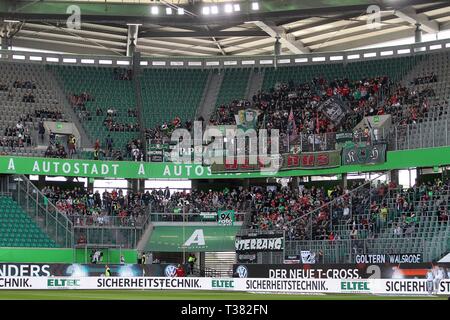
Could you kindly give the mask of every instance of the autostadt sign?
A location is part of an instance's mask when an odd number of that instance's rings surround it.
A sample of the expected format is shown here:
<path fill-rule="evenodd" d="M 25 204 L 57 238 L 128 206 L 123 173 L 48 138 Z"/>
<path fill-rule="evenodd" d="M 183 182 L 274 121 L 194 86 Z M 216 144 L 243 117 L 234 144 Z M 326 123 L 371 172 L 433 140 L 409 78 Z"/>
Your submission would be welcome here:
<path fill-rule="evenodd" d="M 40 158 L 18 157 L 0 156 L 0 174 L 19 174 L 36 175 L 59 176 L 76 176 L 98 178 L 126 178 L 131 179 L 170 178 L 175 179 L 184 178 L 194 179 L 239 177 L 242 173 L 212 173 L 210 166 L 204 166 L 200 164 L 179 164 L 167 162 L 143 162 L 121 161 L 102 161 L 48 158 Z M 248 173 L 244 178 L 267 176 L 272 174 L 261 172 L 256 172 L 252 173 Z"/>

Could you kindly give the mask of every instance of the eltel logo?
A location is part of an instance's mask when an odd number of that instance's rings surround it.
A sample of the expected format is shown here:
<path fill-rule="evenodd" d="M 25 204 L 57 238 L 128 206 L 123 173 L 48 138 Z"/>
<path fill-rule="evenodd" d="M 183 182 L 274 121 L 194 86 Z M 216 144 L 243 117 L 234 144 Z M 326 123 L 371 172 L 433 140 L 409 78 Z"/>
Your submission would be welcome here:
<path fill-rule="evenodd" d="M 356 291 L 370 291 L 368 284 L 368 282 L 352 281 L 345 281 L 341 282 L 341 290 Z"/>
<path fill-rule="evenodd" d="M 48 279 L 47 284 L 48 287 L 76 287 L 80 286 L 80 280 L 74 279 Z"/>
<path fill-rule="evenodd" d="M 212 280 L 212 288 L 234 288 L 234 281 L 232 280 Z"/>

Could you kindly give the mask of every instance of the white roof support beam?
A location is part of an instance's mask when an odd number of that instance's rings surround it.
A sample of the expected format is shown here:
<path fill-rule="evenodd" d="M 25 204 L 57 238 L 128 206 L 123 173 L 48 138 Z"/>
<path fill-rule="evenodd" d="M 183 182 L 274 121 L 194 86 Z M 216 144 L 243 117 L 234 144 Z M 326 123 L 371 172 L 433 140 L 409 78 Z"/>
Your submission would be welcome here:
<path fill-rule="evenodd" d="M 418 23 L 421 24 L 421 29 L 428 33 L 435 33 L 439 32 L 439 23 L 433 20 L 429 20 L 429 18 L 424 14 L 417 14 L 415 9 L 412 7 L 408 7 L 398 10 L 394 10 L 394 14 L 403 20 L 410 23 L 414 25 Z"/>
<path fill-rule="evenodd" d="M 286 31 L 283 27 L 277 26 L 272 23 L 268 23 L 261 21 L 254 21 L 253 23 L 257 26 L 262 30 L 272 37 L 275 38 L 279 37 L 282 44 L 290 50 L 294 54 L 310 53 L 310 48 L 304 46 L 300 41 L 295 40 L 295 36 L 286 32 Z"/>

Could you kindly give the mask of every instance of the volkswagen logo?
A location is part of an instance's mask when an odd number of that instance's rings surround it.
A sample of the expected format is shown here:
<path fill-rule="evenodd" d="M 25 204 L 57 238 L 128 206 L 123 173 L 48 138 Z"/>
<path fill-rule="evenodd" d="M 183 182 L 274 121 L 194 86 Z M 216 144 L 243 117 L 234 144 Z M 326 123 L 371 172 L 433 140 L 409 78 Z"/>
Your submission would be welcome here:
<path fill-rule="evenodd" d="M 170 265 L 166 266 L 166 267 L 164 271 L 165 276 L 170 277 L 174 277 L 176 274 L 176 269 L 177 269 L 175 265 Z"/>
<path fill-rule="evenodd" d="M 236 268 L 236 273 L 238 274 L 239 278 L 246 278 L 248 274 L 248 270 L 246 266 L 241 265 Z"/>

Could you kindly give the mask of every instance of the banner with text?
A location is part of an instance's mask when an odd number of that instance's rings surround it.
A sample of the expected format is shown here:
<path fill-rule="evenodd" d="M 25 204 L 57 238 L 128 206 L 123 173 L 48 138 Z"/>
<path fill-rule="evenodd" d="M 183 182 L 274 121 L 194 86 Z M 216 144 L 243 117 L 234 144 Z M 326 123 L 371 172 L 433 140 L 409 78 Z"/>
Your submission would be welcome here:
<path fill-rule="evenodd" d="M 450 280 L 443 279 L 430 286 L 429 281 L 421 279 L 361 279 L 357 280 L 335 279 L 285 279 L 263 278 L 248 279 L 232 278 L 198 278 L 190 277 L 186 278 L 148 277 L 125 277 L 121 278 L 101 277 L 74 277 L 70 278 L 60 277 L 20 277 L 14 278 L 0 277 L 0 289 L 13 290 L 56 290 L 60 289 L 87 290 L 189 290 L 214 290 L 256 292 L 303 293 L 351 293 L 397 295 L 450 295 Z"/>
<path fill-rule="evenodd" d="M 237 253 L 252 252 L 282 251 L 284 247 L 284 239 L 283 235 L 259 235 L 257 234 L 253 235 L 249 234 L 244 236 L 236 236 L 235 243 L 235 249 Z"/>
<path fill-rule="evenodd" d="M 415 278 L 420 278 L 425 279 L 428 271 L 432 270 L 433 264 L 429 263 L 377 264 L 358 263 L 356 264 L 316 264 L 303 263 L 297 264 L 250 264 L 238 263 L 233 266 L 233 277 L 252 278 L 292 278 L 296 279 L 311 278 L 356 279 L 363 279 L 374 278 L 378 279 Z M 438 263 L 437 265 L 442 271 L 446 278 L 450 278 L 450 263 Z"/>

